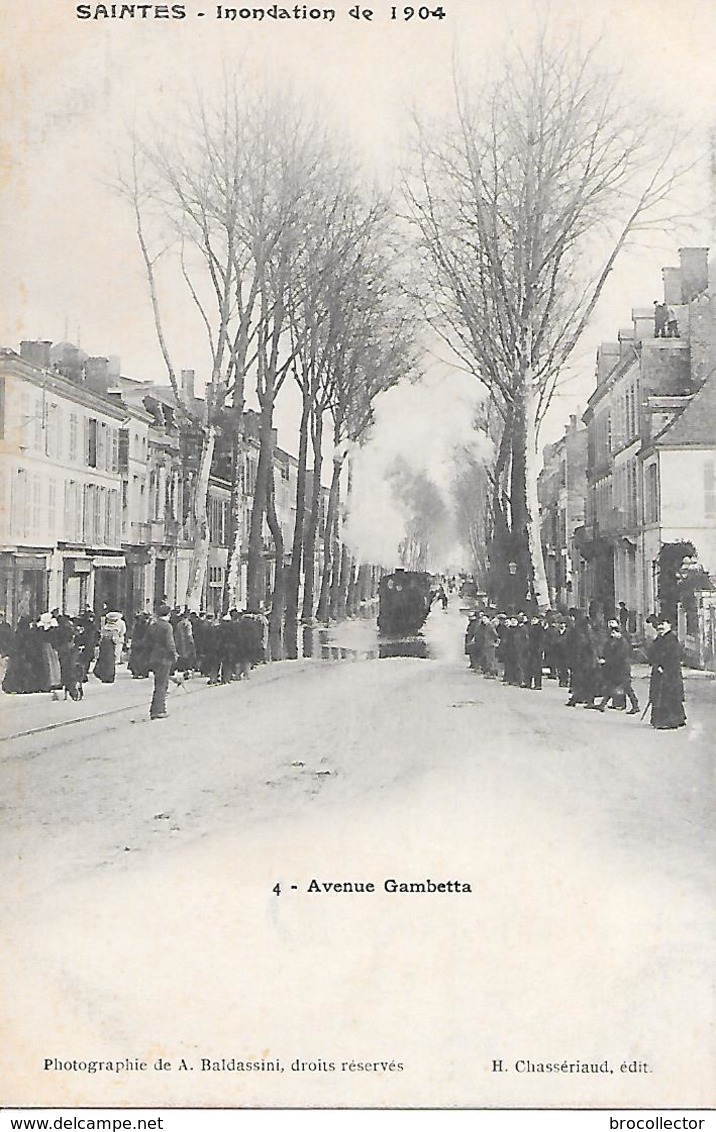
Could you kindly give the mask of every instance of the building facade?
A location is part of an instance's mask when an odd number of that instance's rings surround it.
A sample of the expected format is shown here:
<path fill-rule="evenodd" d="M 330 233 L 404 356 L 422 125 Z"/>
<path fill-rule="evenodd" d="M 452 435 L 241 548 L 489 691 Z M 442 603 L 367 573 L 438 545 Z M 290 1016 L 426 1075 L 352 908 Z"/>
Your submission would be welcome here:
<path fill-rule="evenodd" d="M 0 451 L 2 466 L 0 488 L 0 607 L 5 618 L 13 623 L 54 607 L 75 613 L 86 607 L 124 608 L 126 560 L 123 545 L 123 527 L 131 521 L 127 475 L 120 469 L 120 450 L 132 433 L 147 456 L 149 417 L 111 399 L 107 394 L 105 359 L 87 359 L 82 380 L 72 378 L 53 366 L 50 342 L 23 343 L 20 354 L 8 349 L 0 350 Z"/>
<path fill-rule="evenodd" d="M 0 350 L 0 613 L 10 624 L 56 607 L 72 616 L 89 607 L 96 611 L 121 610 L 130 623 L 139 611 L 153 611 L 160 602 L 184 605 L 194 549 L 196 524 L 191 506 L 199 465 L 207 404 L 194 393 L 194 370 L 181 372 L 183 401 L 190 411 L 181 414 L 172 388 L 122 376 L 118 358 L 90 357 L 72 343 L 23 342 L 20 351 Z M 259 416 L 250 410 L 224 430 L 210 477 L 207 502 L 210 543 L 201 607 L 218 614 L 228 603 L 243 608 L 247 603 L 248 548 L 259 456 Z M 274 436 L 274 502 L 284 541 L 284 567 L 290 563 L 295 522 L 298 461 L 278 446 Z M 273 590 L 276 569 L 274 544 L 265 515 L 262 533 L 262 590 L 265 603 Z M 232 546 L 238 548 L 236 578 L 229 579 Z M 322 545 L 316 551 L 316 569 L 320 568 Z M 329 490 L 321 487 L 323 507 Z"/>
<path fill-rule="evenodd" d="M 659 609 L 660 548 L 669 543 L 693 543 L 704 570 L 716 574 L 716 522 L 713 479 L 716 463 L 716 311 L 706 248 L 681 248 L 679 267 L 664 268 L 664 300 L 676 324 L 671 336 L 658 335 L 653 308 L 634 309 L 631 328 L 620 331 L 617 342 L 605 344 L 598 350 L 595 388 L 583 418 L 588 430 L 586 524 L 574 535 L 581 556 L 587 604 L 606 618 L 622 600 L 631 612 L 634 631 L 643 632 L 645 617 Z"/>

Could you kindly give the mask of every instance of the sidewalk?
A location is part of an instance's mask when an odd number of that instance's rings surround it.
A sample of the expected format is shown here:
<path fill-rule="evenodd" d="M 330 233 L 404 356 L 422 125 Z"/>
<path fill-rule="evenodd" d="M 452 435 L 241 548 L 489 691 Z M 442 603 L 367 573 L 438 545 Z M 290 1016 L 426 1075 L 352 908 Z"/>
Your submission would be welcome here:
<path fill-rule="evenodd" d="M 153 684 L 153 679 L 134 679 L 123 664 L 118 668 L 116 683 L 107 685 L 101 683 L 91 675 L 84 687 L 84 699 L 80 701 L 64 700 L 53 701 L 50 693 L 12 694 L 0 693 L 0 742 L 26 735 L 116 714 L 134 709 L 142 709 L 148 714 Z M 194 675 L 181 687 L 169 684 L 170 702 L 201 693 L 218 695 L 232 688 L 242 688 L 245 682 L 237 681 L 229 685 L 208 686 L 205 676 Z M 254 684 L 263 684 L 320 662 L 307 659 L 299 661 L 284 661 L 261 665 L 252 671 L 250 681 Z"/>

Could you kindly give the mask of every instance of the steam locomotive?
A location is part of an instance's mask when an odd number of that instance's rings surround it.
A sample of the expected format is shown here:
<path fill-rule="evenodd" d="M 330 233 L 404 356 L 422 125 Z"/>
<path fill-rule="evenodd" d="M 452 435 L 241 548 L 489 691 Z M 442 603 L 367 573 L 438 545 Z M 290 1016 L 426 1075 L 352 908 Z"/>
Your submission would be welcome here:
<path fill-rule="evenodd" d="M 430 574 L 399 569 L 382 578 L 379 585 L 379 603 L 378 626 L 381 633 L 397 635 L 401 634 L 406 635 L 417 633 L 424 623 L 430 610 L 432 581 Z"/>

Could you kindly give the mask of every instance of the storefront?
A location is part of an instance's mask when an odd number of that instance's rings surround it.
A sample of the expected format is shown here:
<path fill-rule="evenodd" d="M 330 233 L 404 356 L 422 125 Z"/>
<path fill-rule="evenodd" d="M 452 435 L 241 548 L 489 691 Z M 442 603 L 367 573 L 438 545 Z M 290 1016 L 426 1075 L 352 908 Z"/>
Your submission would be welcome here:
<path fill-rule="evenodd" d="M 64 556 L 63 563 L 62 586 L 62 611 L 69 616 L 76 616 L 89 606 L 89 587 L 92 564 L 91 560 L 81 555 Z"/>
<path fill-rule="evenodd" d="M 48 554 L 17 554 L 7 553 L 0 556 L 0 601 L 2 605 L 0 612 L 11 625 L 16 626 L 20 618 L 27 617 L 33 620 L 47 610 L 48 592 Z"/>
<path fill-rule="evenodd" d="M 104 554 L 95 556 L 91 559 L 94 580 L 93 607 L 95 613 L 100 614 L 110 611 L 124 611 L 126 598 L 126 560 L 124 554 L 110 555 Z"/>
<path fill-rule="evenodd" d="M 134 548 L 125 550 L 126 563 L 125 580 L 126 584 L 124 613 L 126 622 L 131 625 L 137 613 L 143 611 L 146 605 L 147 574 L 151 560 L 148 548 Z"/>

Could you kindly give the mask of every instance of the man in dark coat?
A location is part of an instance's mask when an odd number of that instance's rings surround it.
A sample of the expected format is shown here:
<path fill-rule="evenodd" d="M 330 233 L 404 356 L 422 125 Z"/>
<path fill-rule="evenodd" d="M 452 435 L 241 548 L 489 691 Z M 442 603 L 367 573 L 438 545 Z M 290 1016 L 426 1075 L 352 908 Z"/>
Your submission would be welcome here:
<path fill-rule="evenodd" d="M 570 693 L 567 705 L 571 707 L 581 704 L 590 705 L 594 700 L 597 665 L 597 651 L 591 628 L 581 612 L 576 610 L 571 618 L 572 622 L 568 637 L 568 655 L 572 675 Z"/>
<path fill-rule="evenodd" d="M 482 658 L 484 642 L 484 630 L 480 619 L 474 612 L 470 617 L 467 628 L 465 638 L 465 651 L 469 657 L 470 667 L 474 672 L 479 670 Z"/>
<path fill-rule="evenodd" d="M 497 648 L 499 644 L 499 638 L 494 623 L 486 616 L 482 617 L 484 638 L 481 668 L 485 676 L 490 679 L 495 678 L 498 674 L 496 655 Z"/>
<path fill-rule="evenodd" d="M 149 660 L 148 669 L 154 673 L 154 683 L 153 696 L 150 707 L 150 720 L 167 717 L 166 697 L 170 674 L 177 658 L 173 629 L 170 620 L 170 607 L 164 603 L 158 608 L 156 621 L 148 627 L 146 638 L 146 644 Z"/>
<path fill-rule="evenodd" d="M 675 729 L 684 726 L 686 722 L 686 716 L 684 708 L 684 689 L 680 658 L 680 649 L 678 640 L 669 621 L 661 620 L 657 626 L 657 637 L 649 651 L 651 670 L 649 696 L 652 707 L 650 723 L 656 729 Z"/>
<path fill-rule="evenodd" d="M 516 667 L 516 683 L 523 687 L 527 686 L 527 680 L 529 664 L 529 623 L 526 614 L 520 613 L 517 618 L 513 636 L 514 642 L 514 655 Z"/>
<path fill-rule="evenodd" d="M 531 620 L 528 630 L 528 638 L 527 661 L 523 686 L 531 689 L 542 690 L 542 673 L 547 636 L 544 623 L 539 616 L 534 616 Z"/>
<path fill-rule="evenodd" d="M 623 634 L 617 621 L 609 621 L 609 636 L 604 644 L 602 674 L 602 697 L 600 703 L 593 706 L 604 712 L 608 700 L 618 691 L 622 691 L 630 703 L 629 714 L 638 714 L 639 704 L 631 682 L 631 648 L 629 642 Z"/>

